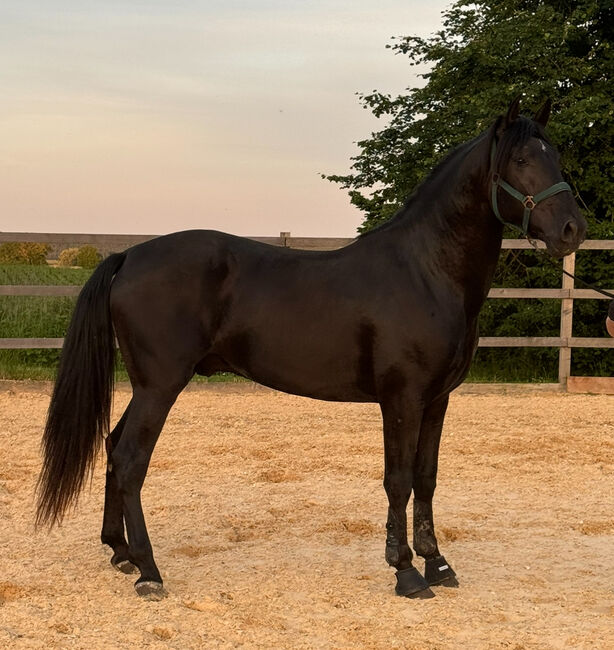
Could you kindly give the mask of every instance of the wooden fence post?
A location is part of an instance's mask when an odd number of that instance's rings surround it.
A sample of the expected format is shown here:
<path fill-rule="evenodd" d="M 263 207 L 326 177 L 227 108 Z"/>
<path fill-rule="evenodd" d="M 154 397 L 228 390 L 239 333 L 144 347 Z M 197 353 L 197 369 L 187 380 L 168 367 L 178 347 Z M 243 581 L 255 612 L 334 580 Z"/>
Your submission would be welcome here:
<path fill-rule="evenodd" d="M 567 390 L 567 381 L 571 373 L 571 353 L 570 340 L 572 336 L 573 314 L 573 299 L 571 296 L 571 292 L 574 288 L 574 279 L 563 273 L 562 284 L 562 288 L 570 291 L 570 296 L 569 298 L 563 298 L 561 302 L 561 311 L 560 334 L 562 342 L 559 352 L 559 367 L 558 378 L 562 388 Z M 563 270 L 574 275 L 575 267 L 575 252 L 563 258 Z"/>
<path fill-rule="evenodd" d="M 281 245 L 284 247 L 288 247 L 289 243 L 288 244 L 288 240 L 291 236 L 291 232 L 281 231 L 283 232 L 280 232 Z"/>

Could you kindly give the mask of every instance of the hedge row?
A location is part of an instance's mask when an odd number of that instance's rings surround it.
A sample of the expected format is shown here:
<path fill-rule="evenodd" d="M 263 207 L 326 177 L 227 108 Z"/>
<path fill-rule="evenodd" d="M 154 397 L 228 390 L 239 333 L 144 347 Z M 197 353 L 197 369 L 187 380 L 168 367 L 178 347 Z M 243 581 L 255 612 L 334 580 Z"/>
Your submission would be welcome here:
<path fill-rule="evenodd" d="M 47 264 L 47 256 L 51 250 L 51 246 L 43 243 L 25 242 L 5 242 L 0 245 L 0 264 L 9 265 L 32 265 L 41 266 Z M 59 266 L 69 267 L 76 266 L 89 269 L 95 268 L 103 257 L 91 244 L 78 247 L 65 249 L 59 255 Z"/>

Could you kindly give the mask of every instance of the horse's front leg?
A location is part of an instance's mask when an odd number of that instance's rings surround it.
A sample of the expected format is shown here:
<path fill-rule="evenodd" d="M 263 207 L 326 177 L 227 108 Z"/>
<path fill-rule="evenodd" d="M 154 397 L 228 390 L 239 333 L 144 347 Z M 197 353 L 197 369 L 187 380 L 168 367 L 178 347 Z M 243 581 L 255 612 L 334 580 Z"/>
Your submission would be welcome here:
<path fill-rule="evenodd" d="M 407 538 L 407 522 L 406 509 L 412 489 L 414 461 L 419 437 L 422 408 L 407 395 L 397 395 L 381 403 L 384 428 L 385 468 L 384 485 L 388 498 L 389 504 L 387 524 L 386 561 L 396 569 L 397 584 L 395 590 L 398 595 L 413 597 L 428 598 L 434 595 L 425 579 L 412 564 L 412 555 Z"/>
<path fill-rule="evenodd" d="M 413 484 L 414 498 L 413 545 L 417 554 L 425 559 L 425 577 L 429 585 L 458 586 L 454 571 L 439 551 L 434 531 L 432 501 L 436 485 L 439 446 L 444 419 L 448 403 L 448 395 L 426 407 L 423 414 L 414 466 L 414 480 Z"/>

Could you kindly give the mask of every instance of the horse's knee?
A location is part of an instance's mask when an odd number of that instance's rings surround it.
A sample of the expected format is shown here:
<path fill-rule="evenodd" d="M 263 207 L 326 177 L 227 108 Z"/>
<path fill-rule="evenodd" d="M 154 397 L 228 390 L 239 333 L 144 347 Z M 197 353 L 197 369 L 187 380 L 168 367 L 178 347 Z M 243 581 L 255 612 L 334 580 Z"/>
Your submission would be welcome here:
<path fill-rule="evenodd" d="M 412 475 L 398 470 L 393 472 L 387 472 L 383 481 L 383 485 L 389 500 L 390 504 L 399 504 L 406 506 L 412 491 Z"/>

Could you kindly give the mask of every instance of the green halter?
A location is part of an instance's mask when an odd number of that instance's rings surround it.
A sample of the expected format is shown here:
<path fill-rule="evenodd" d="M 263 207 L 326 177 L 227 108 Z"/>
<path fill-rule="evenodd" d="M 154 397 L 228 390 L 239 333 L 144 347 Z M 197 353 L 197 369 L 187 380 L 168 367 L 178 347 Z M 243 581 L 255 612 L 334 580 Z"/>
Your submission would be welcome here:
<path fill-rule="evenodd" d="M 520 231 L 525 237 L 528 233 L 528 228 L 531 213 L 538 203 L 553 195 L 563 191 L 572 191 L 571 187 L 565 182 L 560 182 L 553 185 L 534 196 L 530 195 L 524 195 L 514 188 L 501 178 L 499 174 L 493 172 L 491 184 L 491 198 L 492 208 L 497 219 L 502 223 Z M 500 214 L 497 202 L 497 192 L 500 187 L 523 204 L 524 210 L 522 228 L 503 219 Z M 493 139 L 491 150 L 491 168 L 494 168 L 494 164 L 496 149 L 496 143 Z"/>

